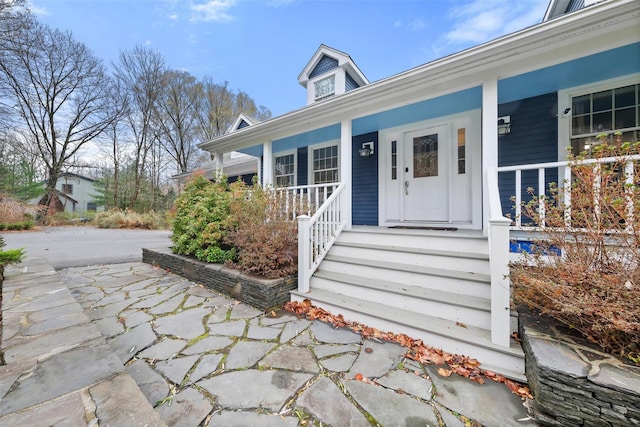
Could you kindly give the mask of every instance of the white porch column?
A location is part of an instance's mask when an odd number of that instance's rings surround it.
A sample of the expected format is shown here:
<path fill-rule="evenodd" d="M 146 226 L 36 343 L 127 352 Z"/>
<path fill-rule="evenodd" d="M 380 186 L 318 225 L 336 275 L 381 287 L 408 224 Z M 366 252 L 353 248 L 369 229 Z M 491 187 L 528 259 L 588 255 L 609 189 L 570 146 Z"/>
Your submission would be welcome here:
<path fill-rule="evenodd" d="M 509 263 L 509 230 L 510 220 L 503 217 L 499 197 L 497 171 L 498 161 L 498 131 L 497 127 L 498 113 L 498 89 L 496 76 L 483 82 L 482 113 L 482 157 L 483 179 L 483 233 L 488 236 L 490 260 L 491 290 L 491 338 L 493 343 L 505 347 L 510 347 L 510 283 L 508 261 Z"/>
<path fill-rule="evenodd" d="M 352 124 L 351 119 L 346 119 L 341 122 L 340 161 L 340 170 L 339 174 L 340 178 L 340 182 L 346 183 L 346 186 L 342 192 L 340 204 L 341 211 L 346 220 L 345 229 L 349 230 L 352 226 Z"/>
<path fill-rule="evenodd" d="M 492 76 L 491 78 L 483 82 L 482 92 L 482 170 L 485 171 L 489 168 L 494 168 L 498 166 L 498 132 L 497 128 L 498 112 L 498 101 L 497 78 Z M 487 183 L 487 174 L 483 172 L 483 234 L 486 236 L 488 232 L 490 215 L 489 206 L 490 208 L 489 193 Z"/>
<path fill-rule="evenodd" d="M 256 167 L 257 183 L 261 185 L 262 185 L 262 162 L 259 156 L 256 161 Z"/>
<path fill-rule="evenodd" d="M 223 152 L 215 151 L 213 154 L 215 169 L 213 176 L 216 181 L 223 175 L 223 158 L 224 154 Z"/>
<path fill-rule="evenodd" d="M 263 168 L 262 179 L 261 183 L 264 188 L 271 187 L 273 183 L 273 162 L 272 141 L 268 141 L 263 144 Z"/>

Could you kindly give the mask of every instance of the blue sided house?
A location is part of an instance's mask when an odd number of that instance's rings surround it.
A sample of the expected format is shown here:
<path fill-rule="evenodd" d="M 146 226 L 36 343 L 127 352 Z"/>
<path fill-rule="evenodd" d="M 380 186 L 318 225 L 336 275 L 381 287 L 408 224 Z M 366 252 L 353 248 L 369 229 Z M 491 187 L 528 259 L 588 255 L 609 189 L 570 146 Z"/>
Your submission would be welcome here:
<path fill-rule="evenodd" d="M 333 312 L 383 330 L 406 333 L 444 351 L 477 357 L 484 366 L 522 380 L 525 362 L 519 345 L 510 338 L 518 319 L 510 309 L 509 241 L 521 226 L 513 200 L 522 200 L 528 187 L 538 191 L 570 174 L 566 151 L 587 149 L 601 132 L 622 132 L 625 139 L 636 141 L 640 130 L 640 9 L 638 0 L 552 0 L 539 24 L 375 82 L 370 82 L 348 54 L 321 44 L 297 77 L 306 92 L 307 106 L 290 113 L 241 128 L 200 145 L 222 163 L 224 152 L 239 151 L 260 158 L 258 172 L 261 185 L 312 198 L 318 210 L 299 216 L 299 284 L 291 299 L 306 299 Z"/>

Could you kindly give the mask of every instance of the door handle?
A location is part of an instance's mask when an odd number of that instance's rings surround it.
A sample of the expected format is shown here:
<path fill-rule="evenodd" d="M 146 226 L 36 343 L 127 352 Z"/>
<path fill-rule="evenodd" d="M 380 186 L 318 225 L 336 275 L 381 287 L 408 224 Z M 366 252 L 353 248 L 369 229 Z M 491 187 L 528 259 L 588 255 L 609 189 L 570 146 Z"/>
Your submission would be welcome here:
<path fill-rule="evenodd" d="M 409 181 L 405 181 L 404 183 L 405 191 L 405 195 L 408 195 Z"/>

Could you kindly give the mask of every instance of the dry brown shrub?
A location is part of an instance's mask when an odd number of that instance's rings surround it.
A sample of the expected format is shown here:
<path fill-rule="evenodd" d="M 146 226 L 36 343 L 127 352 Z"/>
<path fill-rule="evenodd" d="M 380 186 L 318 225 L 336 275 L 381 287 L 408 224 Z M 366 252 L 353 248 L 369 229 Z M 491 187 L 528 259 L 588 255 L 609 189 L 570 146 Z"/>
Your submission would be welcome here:
<path fill-rule="evenodd" d="M 530 219 L 541 235 L 534 242 L 534 251 L 523 255 L 522 261 L 512 265 L 513 297 L 515 304 L 527 306 L 540 314 L 554 319 L 609 353 L 626 357 L 628 361 L 640 362 L 640 162 L 635 161 L 632 176 L 624 172 L 629 156 L 640 152 L 640 144 L 619 144 L 609 145 L 605 143 L 598 147 L 595 158 L 620 157 L 617 162 L 599 166 L 579 164 L 583 157 L 570 158 L 573 172 L 570 211 L 563 201 L 562 188 L 552 185 L 541 203 L 535 196 L 530 202 L 523 204 L 523 215 Z M 545 214 L 543 220 L 540 213 L 543 208 Z"/>
<path fill-rule="evenodd" d="M 249 189 L 243 183 L 233 183 L 231 189 L 233 195 L 230 207 L 233 224 L 226 240 L 231 245 L 238 249 L 237 260 L 235 264 L 243 270 L 260 277 L 269 278 L 278 278 L 294 274 L 297 270 L 297 222 L 291 218 L 286 205 L 286 200 L 276 196 L 274 192 L 255 186 Z"/>
<path fill-rule="evenodd" d="M 43 209 L 43 207 L 27 205 L 25 203 L 15 199 L 7 194 L 0 194 L 0 223 L 7 224 L 22 222 L 27 218 L 31 219 Z"/>

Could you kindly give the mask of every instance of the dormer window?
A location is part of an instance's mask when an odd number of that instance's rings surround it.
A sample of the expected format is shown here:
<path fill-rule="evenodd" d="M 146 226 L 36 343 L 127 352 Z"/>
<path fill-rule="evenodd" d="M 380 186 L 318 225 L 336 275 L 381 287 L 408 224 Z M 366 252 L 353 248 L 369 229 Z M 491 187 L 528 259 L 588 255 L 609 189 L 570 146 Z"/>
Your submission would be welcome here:
<path fill-rule="evenodd" d="M 335 95 L 335 75 L 332 75 L 316 82 L 315 83 L 315 102 Z"/>
<path fill-rule="evenodd" d="M 369 83 L 365 76 L 358 68 L 349 55 L 322 44 L 302 71 L 298 77 L 298 82 L 307 90 L 307 105 L 340 95 L 363 86 Z"/>

